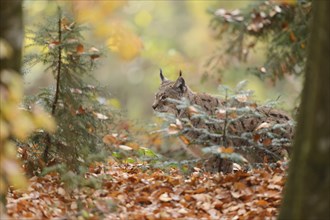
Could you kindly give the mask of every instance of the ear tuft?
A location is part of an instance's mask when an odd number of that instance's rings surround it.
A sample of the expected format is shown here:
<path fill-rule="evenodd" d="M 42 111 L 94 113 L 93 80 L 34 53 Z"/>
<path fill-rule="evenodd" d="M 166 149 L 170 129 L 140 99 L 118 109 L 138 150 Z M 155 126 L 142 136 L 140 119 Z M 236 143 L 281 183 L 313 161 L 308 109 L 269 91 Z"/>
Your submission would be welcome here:
<path fill-rule="evenodd" d="M 179 74 L 179 76 L 182 77 L 182 71 L 180 69 Z"/>
<path fill-rule="evenodd" d="M 183 79 L 182 74 L 180 74 L 180 75 L 176 81 L 174 85 L 174 88 L 179 89 L 182 93 L 186 91 L 186 87 L 184 77 Z"/>
<path fill-rule="evenodd" d="M 165 79 L 165 77 L 163 75 L 161 67 L 160 70 L 160 76 L 162 83 Z"/>

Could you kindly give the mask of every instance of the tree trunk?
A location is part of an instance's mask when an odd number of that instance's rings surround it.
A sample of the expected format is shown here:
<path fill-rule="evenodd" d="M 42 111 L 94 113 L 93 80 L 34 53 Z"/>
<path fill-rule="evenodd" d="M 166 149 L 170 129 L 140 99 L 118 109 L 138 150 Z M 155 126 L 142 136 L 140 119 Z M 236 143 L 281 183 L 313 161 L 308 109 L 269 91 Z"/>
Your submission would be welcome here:
<path fill-rule="evenodd" d="M 311 34 L 308 45 L 308 52 L 305 81 L 302 96 L 302 100 L 296 133 L 293 156 L 289 170 L 289 174 L 279 218 L 285 220 L 290 219 L 329 219 L 330 217 L 330 151 L 330 118 L 330 76 L 330 32 L 329 25 L 330 1 L 326 0 L 322 1 L 313 1 Z"/>
<path fill-rule="evenodd" d="M 0 64 L 0 72 L 4 69 L 10 69 L 14 70 L 19 73 L 21 73 L 21 55 L 23 36 L 22 8 L 22 0 L 0 0 L 0 38 L 3 42 L 4 39 L 6 43 L 8 43 L 12 51 L 11 57 L 7 58 L 1 57 Z"/>

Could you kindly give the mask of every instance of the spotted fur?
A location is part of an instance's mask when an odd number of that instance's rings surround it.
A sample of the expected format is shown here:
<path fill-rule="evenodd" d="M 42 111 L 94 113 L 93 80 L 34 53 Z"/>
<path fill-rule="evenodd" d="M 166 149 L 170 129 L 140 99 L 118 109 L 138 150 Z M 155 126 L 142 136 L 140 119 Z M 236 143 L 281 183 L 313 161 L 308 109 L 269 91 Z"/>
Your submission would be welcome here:
<path fill-rule="evenodd" d="M 251 162 L 255 163 L 266 162 L 273 162 L 286 156 L 287 158 L 294 132 L 292 124 L 287 123 L 292 120 L 286 113 L 277 109 L 254 106 L 250 106 L 256 114 L 249 115 L 238 120 L 233 123 L 227 124 L 227 128 L 228 136 L 227 140 L 218 137 L 207 137 L 212 143 L 238 147 L 236 151 L 242 154 Z M 202 94 L 193 92 L 186 84 L 181 72 L 176 81 L 171 81 L 164 77 L 161 70 L 160 74 L 161 84 L 159 89 L 155 96 L 155 100 L 152 106 L 155 111 L 174 114 L 178 118 L 189 118 L 195 128 L 205 128 L 212 132 L 220 133 L 224 131 L 225 123 L 213 124 L 206 124 L 203 120 L 197 119 L 191 119 L 189 109 L 178 109 L 177 104 L 170 100 L 178 100 L 185 98 L 189 101 L 191 105 L 196 105 L 202 108 L 204 112 L 210 115 L 216 115 L 219 110 L 228 108 L 227 102 L 211 95 L 203 93 Z M 262 124 L 267 124 L 267 127 L 272 127 L 276 124 L 282 124 L 286 125 L 281 128 L 271 130 L 275 135 L 277 134 L 281 137 L 287 139 L 288 143 L 281 146 L 273 144 L 265 136 L 267 129 L 259 129 Z M 244 133 L 251 133 L 253 141 L 262 143 L 265 142 L 265 150 L 254 147 L 246 148 L 239 147 L 249 145 L 250 141 L 240 138 Z M 193 140 L 200 137 L 200 133 L 196 132 L 189 132 L 184 135 Z M 238 103 L 241 105 L 236 107 L 243 107 L 242 103 Z"/>

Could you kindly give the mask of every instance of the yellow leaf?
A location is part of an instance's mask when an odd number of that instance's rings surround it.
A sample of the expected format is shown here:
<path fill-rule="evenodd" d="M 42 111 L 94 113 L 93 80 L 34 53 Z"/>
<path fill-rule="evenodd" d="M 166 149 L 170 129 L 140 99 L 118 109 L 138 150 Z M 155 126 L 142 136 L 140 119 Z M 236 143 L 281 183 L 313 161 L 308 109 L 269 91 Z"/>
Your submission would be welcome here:
<path fill-rule="evenodd" d="M 9 58 L 12 56 L 13 51 L 12 49 L 6 40 L 2 39 L 0 39 L 0 59 Z"/>
<path fill-rule="evenodd" d="M 102 9 L 104 13 L 108 15 L 118 9 L 124 6 L 125 4 L 126 6 L 127 0 L 112 0 L 110 1 L 99 1 L 100 9 Z M 94 2 L 93 2 L 94 4 L 96 3 Z"/>
<path fill-rule="evenodd" d="M 23 96 L 23 81 L 21 77 L 13 71 L 9 70 L 3 70 L 0 75 L 2 83 L 7 85 L 8 87 L 8 93 L 6 93 L 8 96 L 8 102 L 12 102 L 14 104 L 18 104 L 20 103 Z M 3 91 L 0 92 L 3 93 Z M 2 106 L 2 105 L 0 106 L 1 108 Z"/>
<path fill-rule="evenodd" d="M 35 125 L 27 113 L 28 112 L 22 112 L 16 116 L 16 120 L 12 121 L 11 125 L 12 127 L 12 132 L 14 136 L 21 140 L 25 140 L 30 133 L 36 128 Z"/>
<path fill-rule="evenodd" d="M 36 127 L 45 129 L 46 130 L 50 132 L 54 132 L 56 129 L 56 123 L 54 119 L 54 118 L 51 117 L 51 115 L 45 112 L 39 107 L 35 106 L 33 110 L 33 120 L 35 124 Z"/>
<path fill-rule="evenodd" d="M 281 4 L 294 5 L 298 4 L 297 3 L 297 0 L 275 0 L 275 2 L 277 2 Z"/>
<path fill-rule="evenodd" d="M 121 58 L 125 60 L 131 60 L 137 56 L 138 56 L 143 47 L 140 38 L 136 36 L 133 32 L 128 29 L 121 24 L 117 23 L 113 23 L 109 27 L 111 31 L 110 36 L 107 41 L 107 44 L 110 49 L 114 52 L 118 53 Z"/>
<path fill-rule="evenodd" d="M 131 143 L 127 143 L 127 146 L 131 147 L 132 149 L 137 150 L 140 148 L 140 145 L 136 143 L 130 142 Z"/>
<path fill-rule="evenodd" d="M 0 118 L 0 140 L 2 144 L 3 142 L 3 140 L 9 136 L 9 128 L 6 122 Z"/>
<path fill-rule="evenodd" d="M 1 169 L 5 171 L 8 182 L 16 188 L 24 188 L 27 186 L 27 182 L 25 177 L 21 171 L 19 164 L 15 159 L 3 158 L 1 160 Z"/>
<path fill-rule="evenodd" d="M 151 15 L 148 11 L 144 10 L 140 10 L 142 11 L 139 11 L 136 15 L 134 19 L 134 21 L 138 26 L 142 27 L 146 28 L 145 27 L 149 26 L 149 24 L 150 24 L 152 20 L 152 16 Z"/>
<path fill-rule="evenodd" d="M 113 99 L 109 99 L 108 102 L 110 105 L 118 109 L 122 108 L 121 107 L 121 104 L 119 100 L 115 98 L 111 98 Z"/>
<path fill-rule="evenodd" d="M 6 194 L 8 189 L 7 188 L 3 177 L 1 174 L 0 179 L 0 194 L 4 195 L 5 194 Z"/>

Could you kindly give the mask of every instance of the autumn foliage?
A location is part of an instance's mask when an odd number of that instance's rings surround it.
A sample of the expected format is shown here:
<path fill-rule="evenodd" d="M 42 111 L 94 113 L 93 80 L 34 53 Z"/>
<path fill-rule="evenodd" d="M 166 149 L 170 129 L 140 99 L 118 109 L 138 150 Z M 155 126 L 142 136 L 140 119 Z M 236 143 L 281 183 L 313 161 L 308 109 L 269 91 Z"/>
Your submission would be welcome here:
<path fill-rule="evenodd" d="M 224 146 L 213 143 L 204 148 L 200 158 L 192 160 L 186 149 L 195 144 L 208 143 L 203 139 L 189 140 L 183 133 L 189 123 L 164 114 L 162 118 L 171 117 L 167 122 L 151 126 L 130 121 L 123 112 L 117 99 L 106 93 L 93 76 L 93 71 L 105 54 L 104 48 L 85 42 L 82 33 L 86 28 L 80 22 L 89 21 L 96 26 L 95 35 L 108 36 L 105 40 L 107 48 L 124 60 L 130 61 L 139 56 L 143 48 L 142 40 L 129 27 L 114 19 L 104 24 L 99 18 L 99 12 L 104 16 L 125 5 L 127 1 L 113 1 L 113 5 L 101 1 L 96 4 L 86 1 L 75 1 L 73 11 L 80 11 L 74 18 L 59 9 L 57 15 L 35 29 L 27 30 L 28 46 L 34 52 L 24 57 L 24 69 L 27 75 L 34 65 L 40 63 L 46 67 L 45 74 L 52 74 L 55 83 L 50 87 L 41 89 L 35 96 L 23 97 L 22 80 L 9 70 L 1 71 L 1 115 L 0 119 L 1 161 L 0 190 L 1 204 L 5 209 L 0 218 L 27 219 L 149 219 L 274 219 L 278 216 L 287 175 L 287 162 L 279 161 L 269 164 L 247 164 L 240 159 L 243 169 L 235 169 L 226 175 L 222 172 L 211 173 L 206 170 L 203 163 L 204 155 L 211 153 L 237 160 L 234 146 Z M 219 38 L 229 33 L 228 47 L 220 50 L 229 56 L 212 57 L 208 64 L 213 73 L 219 69 L 219 59 L 226 63 L 233 57 L 246 61 L 251 51 L 256 48 L 257 43 L 277 32 L 279 37 L 270 39 L 280 50 L 270 47 L 268 56 L 278 57 L 253 70 L 262 78 L 269 77 L 274 81 L 290 74 L 299 75 L 303 70 L 307 30 L 302 17 L 309 21 L 311 4 L 284 0 L 259 3 L 244 11 L 234 10 L 230 11 L 220 8 L 210 11 L 212 15 L 211 26 Z M 190 114 L 205 120 L 222 119 L 234 121 L 244 114 L 244 109 L 233 105 L 230 111 L 220 109 L 214 119 L 194 106 L 187 105 Z M 263 122 L 257 130 L 264 130 L 274 139 L 266 138 L 260 134 L 250 134 L 249 141 L 255 146 L 269 146 L 273 140 L 290 145 L 292 141 L 280 135 L 274 135 L 269 124 Z M 239 104 L 247 102 L 249 94 L 242 93 L 229 96 Z M 205 128 L 200 135 L 215 135 Z"/>
<path fill-rule="evenodd" d="M 307 40 L 309 35 L 309 27 L 307 25 L 311 18 L 311 11 L 312 5 L 310 1 L 271 1 L 260 1 L 252 3 L 249 7 L 230 11 L 220 8 L 209 11 L 212 15 L 211 26 L 215 33 L 215 37 L 219 40 L 227 42 L 225 46 L 220 47 L 214 55 L 210 59 L 207 64 L 211 70 L 217 70 L 222 69 L 230 64 L 233 59 L 246 62 L 251 56 L 256 48 L 263 42 L 267 42 L 266 59 L 263 66 L 256 67 L 254 66 L 250 68 L 250 72 L 255 74 L 262 79 L 269 78 L 274 82 L 289 75 L 301 75 L 305 67 L 306 49 Z M 222 63 L 225 65 L 218 65 Z"/>
<path fill-rule="evenodd" d="M 146 163 L 118 163 L 111 160 L 105 163 L 95 163 L 90 166 L 88 172 L 84 174 L 86 179 L 98 178 L 101 188 L 84 187 L 79 189 L 68 189 L 60 180 L 59 173 L 50 173 L 42 177 L 32 177 L 29 181 L 30 187 L 25 191 L 11 189 L 8 195 L 8 214 L 15 218 L 48 218 L 91 219 L 183 219 L 191 218 L 196 219 L 217 219 L 221 218 L 236 219 L 258 219 L 273 218 L 278 215 L 278 210 L 281 200 L 281 196 L 286 177 L 285 167 L 279 162 L 275 168 L 266 167 L 248 173 L 239 172 L 223 176 L 222 174 L 213 175 L 203 172 L 195 166 L 194 171 L 186 177 L 175 168 L 164 169 L 156 169 Z"/>

